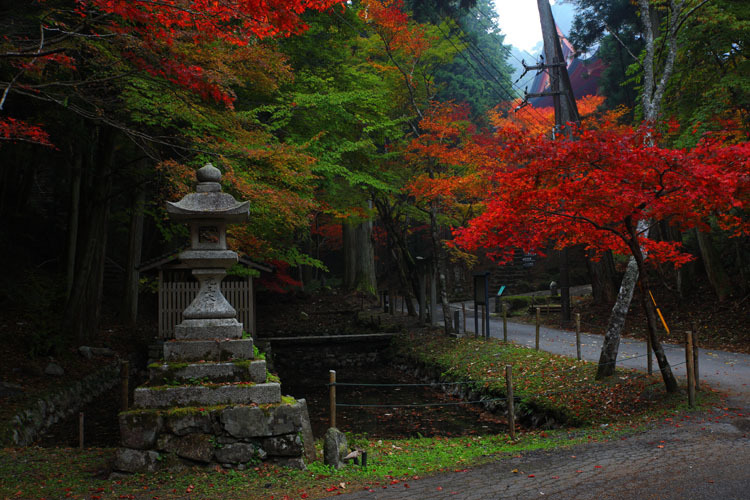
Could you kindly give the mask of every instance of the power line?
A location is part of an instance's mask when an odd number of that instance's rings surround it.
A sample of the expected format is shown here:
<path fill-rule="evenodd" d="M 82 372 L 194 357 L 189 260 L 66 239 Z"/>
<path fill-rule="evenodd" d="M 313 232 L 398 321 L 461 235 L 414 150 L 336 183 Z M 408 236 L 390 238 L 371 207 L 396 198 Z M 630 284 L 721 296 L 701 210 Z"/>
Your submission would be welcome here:
<path fill-rule="evenodd" d="M 457 22 L 456 25 L 464 37 L 458 36 L 459 40 L 466 44 L 468 52 L 472 57 L 485 71 L 509 96 L 514 93 L 509 91 L 507 85 L 505 85 L 492 74 L 477 57 L 470 48 L 472 48 L 481 55 L 484 60 L 494 69 L 497 74 L 502 76 L 502 73 L 475 43 L 471 40 L 469 36 Z M 535 123 L 545 129 L 549 125 L 544 117 L 539 111 L 532 107 L 532 111 L 536 118 Z M 451 40 L 445 34 L 439 26 L 436 27 L 450 43 L 458 50 Z M 522 90 L 512 82 L 508 81 L 511 87 L 521 92 Z M 461 55 L 466 58 L 461 51 Z M 477 75 L 481 75 L 477 70 Z"/>

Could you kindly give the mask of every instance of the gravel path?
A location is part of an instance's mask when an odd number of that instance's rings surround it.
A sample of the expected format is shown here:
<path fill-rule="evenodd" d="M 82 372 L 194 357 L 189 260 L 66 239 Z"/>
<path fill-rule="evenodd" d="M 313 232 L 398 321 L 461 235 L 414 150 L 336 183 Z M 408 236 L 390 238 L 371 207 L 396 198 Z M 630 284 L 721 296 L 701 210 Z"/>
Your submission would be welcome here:
<path fill-rule="evenodd" d="M 465 500 L 551 498 L 557 499 L 678 500 L 750 499 L 750 419 L 744 408 L 718 409 L 706 415 L 696 415 L 676 421 L 668 420 L 643 433 L 616 441 L 584 444 L 558 450 L 532 452 L 466 470 L 408 482 L 395 484 L 385 488 L 363 491 L 348 495 L 349 499 L 461 499 Z"/>

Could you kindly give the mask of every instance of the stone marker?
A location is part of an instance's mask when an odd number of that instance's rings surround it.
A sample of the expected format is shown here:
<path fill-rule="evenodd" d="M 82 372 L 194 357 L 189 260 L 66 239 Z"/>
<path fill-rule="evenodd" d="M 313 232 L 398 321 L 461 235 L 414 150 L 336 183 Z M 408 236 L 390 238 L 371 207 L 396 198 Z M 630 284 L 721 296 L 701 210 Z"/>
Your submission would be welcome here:
<path fill-rule="evenodd" d="M 348 454 L 348 445 L 346 435 L 336 428 L 332 427 L 327 430 L 324 439 L 324 463 L 338 469 L 344 466 L 343 458 Z"/>

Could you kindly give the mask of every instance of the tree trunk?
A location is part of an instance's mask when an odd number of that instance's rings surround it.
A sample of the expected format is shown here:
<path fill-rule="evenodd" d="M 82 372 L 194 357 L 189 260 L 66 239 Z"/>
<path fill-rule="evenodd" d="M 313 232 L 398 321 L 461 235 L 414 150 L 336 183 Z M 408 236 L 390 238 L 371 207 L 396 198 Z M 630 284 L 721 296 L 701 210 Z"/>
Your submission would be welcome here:
<path fill-rule="evenodd" d="M 418 311 L 413 301 L 414 299 L 419 303 L 420 291 L 420 275 L 415 258 L 410 252 L 405 233 L 397 215 L 394 214 L 396 209 L 388 199 L 381 199 L 375 198 L 374 203 L 377 209 L 379 218 L 387 233 L 390 248 L 398 269 L 402 287 L 408 297 L 407 304 L 409 316 L 418 316 Z"/>
<path fill-rule="evenodd" d="M 342 224 L 342 248 L 344 268 L 344 272 L 343 285 L 344 289 L 351 290 L 355 289 L 356 265 L 356 249 L 355 228 L 347 219 Z"/>
<path fill-rule="evenodd" d="M 641 281 L 642 288 L 641 299 L 646 315 L 648 327 L 648 333 L 653 351 L 657 360 L 667 392 L 672 393 L 677 391 L 678 387 L 677 383 L 658 337 L 655 306 L 649 299 L 650 283 L 644 265 L 644 256 L 639 246 L 637 239 L 635 230 L 631 228 L 631 238 L 630 247 L 633 254 L 638 265 Z"/>
<path fill-rule="evenodd" d="M 355 286 L 359 290 L 377 297 L 377 286 L 374 256 L 374 246 L 372 236 L 372 230 L 373 224 L 371 219 L 363 222 L 358 225 L 355 230 L 356 253 L 355 276 Z"/>
<path fill-rule="evenodd" d="M 601 379 L 610 376 L 615 373 L 620 337 L 630 305 L 639 275 L 638 266 L 633 256 L 631 256 L 621 283 L 617 298 L 611 312 L 600 356 L 599 364 L 597 370 L 596 379 Z M 647 221 L 638 221 L 637 231 L 648 236 Z"/>
<path fill-rule="evenodd" d="M 115 144 L 115 132 L 110 129 L 100 129 L 97 140 L 92 143 L 98 148 L 92 159 L 92 164 L 89 169 L 90 176 L 82 196 L 85 201 L 79 225 L 79 242 L 77 246 L 76 269 L 70 296 L 67 301 L 65 323 L 75 340 L 80 343 L 86 343 L 92 340 L 97 330 L 100 316 L 109 213 L 110 199 L 112 187 L 112 164 L 114 160 Z"/>
<path fill-rule="evenodd" d="M 137 321 L 140 273 L 137 268 L 140 264 L 143 235 L 144 207 L 145 203 L 145 190 L 139 185 L 133 198 L 131 208 L 131 215 L 129 236 L 128 259 L 126 271 L 126 280 L 122 314 L 123 318 L 130 327 L 135 326 Z"/>
<path fill-rule="evenodd" d="M 433 250 L 433 268 L 432 279 L 438 278 L 440 291 L 440 297 L 442 309 L 445 333 L 449 334 L 453 332 L 452 321 L 450 310 L 450 306 L 447 297 L 447 287 L 444 269 L 444 260 L 442 257 L 443 251 L 441 242 L 439 236 L 439 231 L 437 219 L 437 202 L 433 201 L 430 208 L 430 231 Z M 432 310 L 431 314 L 434 319 L 436 311 Z M 432 323 L 435 324 L 435 318 Z"/>
<path fill-rule="evenodd" d="M 698 229 L 694 229 L 697 239 L 703 264 L 707 277 L 715 292 L 719 301 L 724 301 L 732 294 L 732 284 L 723 266 L 709 234 L 703 232 Z"/>
<path fill-rule="evenodd" d="M 613 258 L 611 251 L 606 251 L 597 262 L 587 258 L 587 264 L 591 280 L 593 301 L 597 304 L 610 304 L 614 303 L 617 297 L 618 293 L 615 281 L 615 274 Z"/>
<path fill-rule="evenodd" d="M 616 366 L 616 361 L 619 348 L 620 337 L 630 305 L 638 277 L 638 267 L 635 259 L 631 257 L 628 262 L 627 268 L 620 287 L 618 295 L 610 315 L 599 360 L 596 376 L 597 380 L 614 375 Z"/>
<path fill-rule="evenodd" d="M 82 155 L 79 149 L 75 154 L 74 164 L 72 169 L 71 180 L 71 196 L 68 222 L 66 268 L 66 299 L 70 297 L 75 275 L 76 248 L 78 236 L 78 232 L 80 211 L 80 195 L 82 175 Z"/>

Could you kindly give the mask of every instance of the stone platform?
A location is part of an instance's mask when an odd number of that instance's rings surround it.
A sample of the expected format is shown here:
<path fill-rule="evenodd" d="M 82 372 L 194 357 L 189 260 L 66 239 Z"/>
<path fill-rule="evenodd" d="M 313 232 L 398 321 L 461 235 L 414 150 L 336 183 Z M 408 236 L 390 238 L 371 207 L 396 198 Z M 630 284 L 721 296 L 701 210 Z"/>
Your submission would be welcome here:
<path fill-rule="evenodd" d="M 214 464 L 240 468 L 266 461 L 303 469 L 305 460 L 315 460 L 313 437 L 305 401 L 282 396 L 280 383 L 268 379 L 265 360 L 254 358 L 253 339 L 217 339 L 213 340 L 177 340 L 164 343 L 163 360 L 149 366 L 149 383 L 134 390 L 133 410 L 120 413 L 119 422 L 123 447 L 118 450 L 114 469 L 125 472 L 144 472 L 179 464 Z"/>

